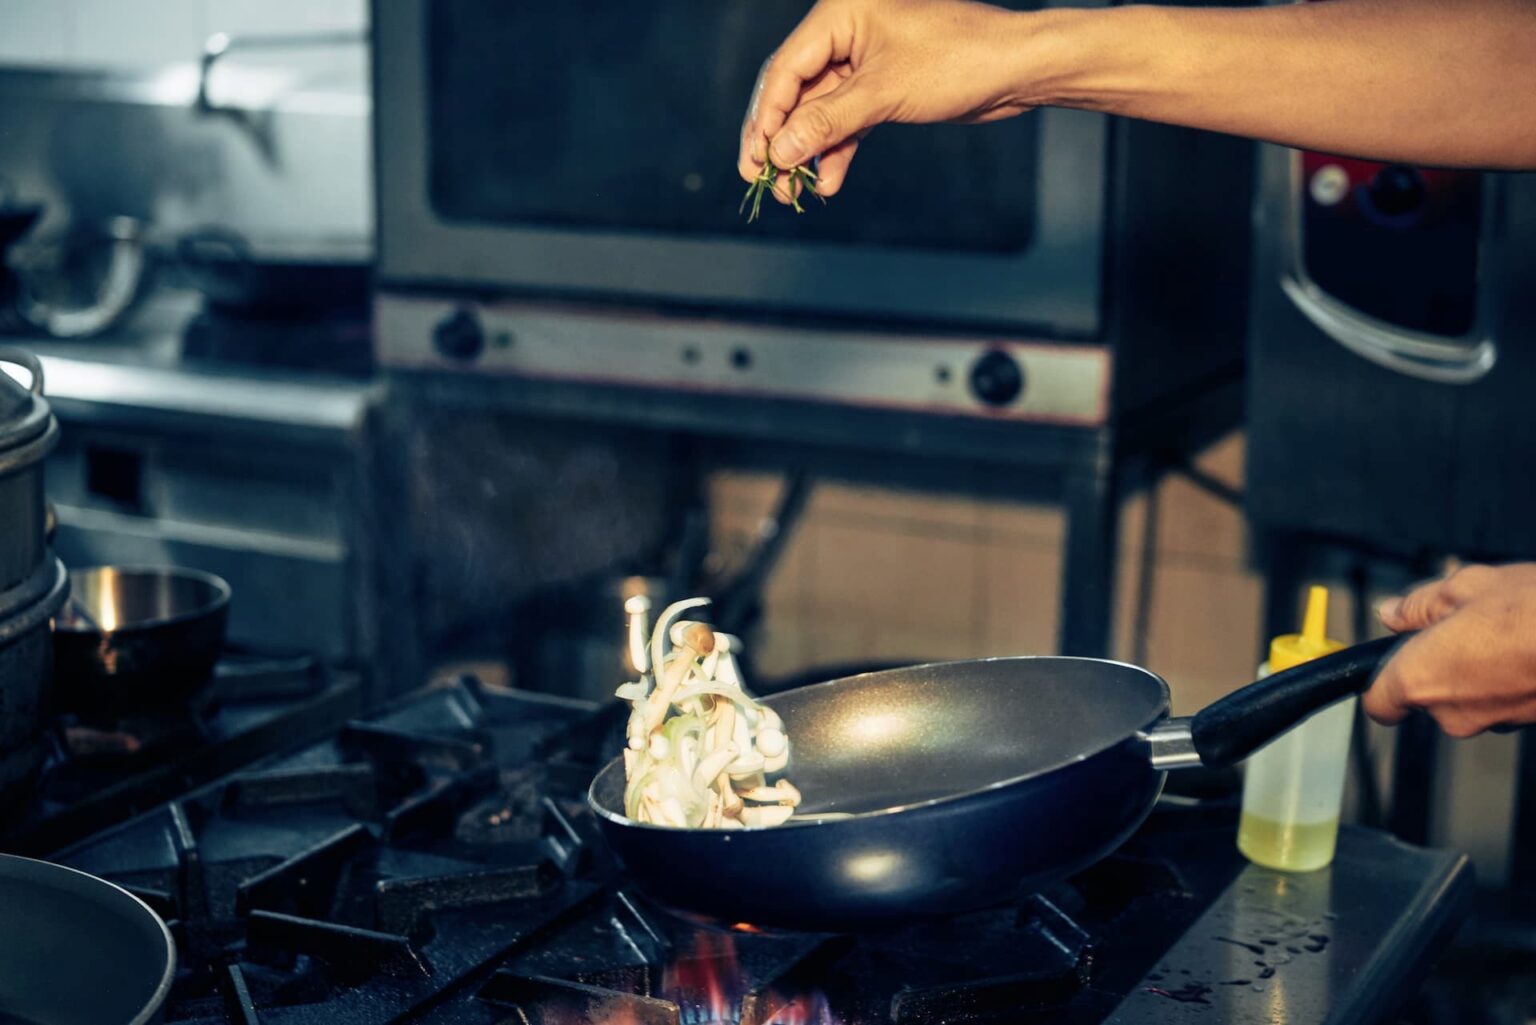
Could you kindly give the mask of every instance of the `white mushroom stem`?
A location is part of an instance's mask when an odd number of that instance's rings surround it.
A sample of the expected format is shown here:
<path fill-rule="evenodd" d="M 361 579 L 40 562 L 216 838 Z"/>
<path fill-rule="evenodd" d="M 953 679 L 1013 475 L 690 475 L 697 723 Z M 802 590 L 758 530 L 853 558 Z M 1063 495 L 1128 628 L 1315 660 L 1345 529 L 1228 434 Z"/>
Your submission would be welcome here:
<path fill-rule="evenodd" d="M 782 805 L 767 805 L 763 806 L 743 808 L 740 818 L 744 825 L 751 827 L 764 827 L 780 825 L 789 820 L 795 810 L 791 807 Z"/>
<path fill-rule="evenodd" d="M 786 780 L 780 780 L 772 786 L 758 786 L 741 791 L 741 796 L 749 800 L 767 803 L 785 804 L 792 807 L 798 805 L 802 799 L 800 791 Z"/>
<path fill-rule="evenodd" d="M 736 726 L 738 718 L 734 704 L 729 701 L 718 701 L 710 714 L 710 728 L 715 747 L 731 746 L 741 750 L 737 736 Z"/>
<path fill-rule="evenodd" d="M 655 623 L 651 638 L 650 662 L 652 671 L 659 674 L 664 661 L 664 641 L 668 639 L 671 625 L 685 612 L 690 609 L 710 605 L 710 600 L 706 598 L 695 598 L 677 602 L 666 608 Z"/>
<path fill-rule="evenodd" d="M 641 737 L 647 736 L 661 725 L 672 702 L 672 697 L 693 667 L 692 659 L 679 654 L 658 671 L 658 685 L 643 705 Z"/>
<path fill-rule="evenodd" d="M 648 619 L 652 601 L 644 595 L 635 595 L 625 601 L 625 610 L 628 616 L 628 649 L 629 659 L 633 668 L 637 673 L 644 674 L 648 673 L 651 667 L 647 644 L 648 636 Z"/>
<path fill-rule="evenodd" d="M 644 725 L 647 734 L 658 728 L 663 721 L 677 691 L 695 667 L 695 663 L 714 649 L 714 634 L 706 624 L 694 622 L 677 622 L 668 629 L 680 649 L 673 653 L 672 660 L 658 672 L 658 685 L 647 701 Z"/>
<path fill-rule="evenodd" d="M 723 772 L 717 777 L 714 790 L 720 800 L 720 810 L 724 815 L 732 817 L 738 816 L 744 808 L 744 804 L 742 800 L 736 793 L 727 774 Z"/>

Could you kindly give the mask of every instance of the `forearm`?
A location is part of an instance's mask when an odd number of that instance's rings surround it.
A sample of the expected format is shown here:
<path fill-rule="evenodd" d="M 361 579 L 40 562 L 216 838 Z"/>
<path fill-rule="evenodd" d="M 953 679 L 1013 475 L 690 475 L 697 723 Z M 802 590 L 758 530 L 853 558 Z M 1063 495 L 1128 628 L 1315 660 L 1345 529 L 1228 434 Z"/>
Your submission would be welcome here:
<path fill-rule="evenodd" d="M 1104 10 L 1062 10 L 1019 16 L 1027 39 L 1018 71 L 1022 102 L 1082 108 L 1254 137 L 1307 149 L 1425 165 L 1536 169 L 1536 0 L 1331 0 L 1327 2 L 1244 9 L 1211 9 L 1137 6 Z"/>

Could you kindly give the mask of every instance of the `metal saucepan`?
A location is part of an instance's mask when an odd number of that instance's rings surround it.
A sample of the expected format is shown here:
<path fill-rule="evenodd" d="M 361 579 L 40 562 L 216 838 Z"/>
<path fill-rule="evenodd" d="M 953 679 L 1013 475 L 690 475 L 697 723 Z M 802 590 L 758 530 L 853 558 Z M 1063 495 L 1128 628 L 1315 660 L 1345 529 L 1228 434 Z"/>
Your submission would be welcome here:
<path fill-rule="evenodd" d="M 7 1025 L 148 1025 L 161 1020 L 161 1009 L 172 984 L 176 949 L 166 925 L 148 906 L 118 886 L 68 867 L 0 854 L 0 1023 Z"/>
<path fill-rule="evenodd" d="M 50 556 L 25 582 L 0 592 L 0 819 L 6 819 L 17 807 L 35 796 L 35 783 L 50 748 L 46 727 L 49 720 L 53 653 L 50 624 L 69 594 L 67 575 L 62 563 Z"/>
<path fill-rule="evenodd" d="M 8 345 L 0 345 L 0 363 L 17 365 L 27 370 L 31 383 L 25 388 L 0 369 L 0 592 L 23 583 L 47 561 L 47 508 L 44 496 L 44 459 L 59 441 L 59 427 L 44 396 L 44 375 L 42 363 L 34 354 Z"/>
<path fill-rule="evenodd" d="M 945 663 L 878 672 L 787 691 L 764 701 L 781 715 L 794 746 L 789 775 L 805 796 L 800 819 L 772 828 L 737 830 L 667 828 L 636 823 L 623 815 L 623 760 L 612 761 L 595 778 L 588 794 L 608 841 L 642 888 L 668 908 L 721 923 L 804 931 L 858 931 L 999 904 L 1071 875 L 1108 854 L 1126 840 L 1149 814 L 1170 768 L 1230 766 L 1313 712 L 1363 689 L 1397 640 L 1385 637 L 1302 665 L 1228 695 L 1189 718 L 1169 718 L 1169 690 L 1163 679 L 1141 668 L 1103 660 L 1062 657 L 1005 658 Z M 851 813 L 851 817 L 816 821 L 819 812 Z"/>
<path fill-rule="evenodd" d="M 71 571 L 71 595 L 55 622 L 55 702 L 60 711 L 72 712 L 87 720 L 104 721 L 175 706 L 208 683 L 224 643 L 231 589 L 223 579 L 202 571 L 180 568 L 133 568 L 101 567 Z"/>

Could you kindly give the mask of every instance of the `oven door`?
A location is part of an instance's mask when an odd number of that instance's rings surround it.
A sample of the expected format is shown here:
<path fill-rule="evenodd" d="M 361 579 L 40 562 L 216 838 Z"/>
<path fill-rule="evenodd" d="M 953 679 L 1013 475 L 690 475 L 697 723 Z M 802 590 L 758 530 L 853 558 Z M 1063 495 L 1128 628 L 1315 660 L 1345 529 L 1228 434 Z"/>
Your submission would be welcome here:
<path fill-rule="evenodd" d="M 657 304 L 1029 329 L 1059 337 L 1092 337 L 1099 331 L 1108 124 L 1101 114 L 1048 110 L 988 126 L 883 126 L 865 141 L 845 192 L 799 217 L 774 208 L 749 226 L 737 210 L 742 193 L 734 153 L 741 112 L 762 59 L 803 14 L 803 5 L 750 0 L 659 0 L 616 6 L 603 0 L 534 5 L 488 0 L 395 0 L 375 4 L 380 273 L 386 288 L 452 287 Z"/>

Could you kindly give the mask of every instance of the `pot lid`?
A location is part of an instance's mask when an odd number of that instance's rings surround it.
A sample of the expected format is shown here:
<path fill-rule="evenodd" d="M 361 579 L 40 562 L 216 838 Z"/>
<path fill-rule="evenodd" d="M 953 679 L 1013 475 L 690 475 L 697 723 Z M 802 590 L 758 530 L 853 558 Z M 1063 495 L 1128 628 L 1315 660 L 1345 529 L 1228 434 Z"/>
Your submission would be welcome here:
<path fill-rule="evenodd" d="M 0 369 L 0 471 L 4 470 L 14 449 L 32 442 L 49 430 L 52 418 L 47 402 L 42 397 L 42 370 L 40 362 L 29 352 L 9 346 L 0 346 L 0 364 L 7 365 Z M 16 380 L 9 371 L 14 367 L 21 367 L 24 377 L 30 376 L 30 387 Z"/>

